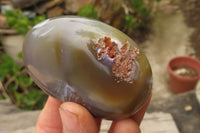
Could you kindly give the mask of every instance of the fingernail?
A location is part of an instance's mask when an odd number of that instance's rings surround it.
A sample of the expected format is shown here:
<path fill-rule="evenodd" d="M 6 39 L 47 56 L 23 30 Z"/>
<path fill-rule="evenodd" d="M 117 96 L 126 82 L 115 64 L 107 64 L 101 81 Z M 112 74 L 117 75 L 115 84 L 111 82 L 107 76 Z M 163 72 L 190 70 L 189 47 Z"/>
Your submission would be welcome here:
<path fill-rule="evenodd" d="M 80 133 L 80 123 L 79 123 L 77 115 L 76 115 L 71 112 L 70 112 L 66 109 L 61 106 L 59 110 L 60 112 L 62 122 L 63 126 L 63 133 Z"/>

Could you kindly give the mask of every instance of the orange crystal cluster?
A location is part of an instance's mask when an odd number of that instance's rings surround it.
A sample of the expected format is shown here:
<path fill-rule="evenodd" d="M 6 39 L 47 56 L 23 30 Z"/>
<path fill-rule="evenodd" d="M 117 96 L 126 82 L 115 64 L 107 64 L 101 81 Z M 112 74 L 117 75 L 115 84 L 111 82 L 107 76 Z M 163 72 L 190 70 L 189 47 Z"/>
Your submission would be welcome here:
<path fill-rule="evenodd" d="M 112 69 L 113 74 L 117 77 L 117 82 L 125 81 L 129 83 L 133 83 L 133 81 L 137 74 L 136 72 L 138 69 L 138 67 L 136 63 L 136 57 L 139 53 L 139 50 L 136 48 L 130 49 L 127 41 L 120 49 L 119 46 L 116 42 L 112 41 L 110 37 L 103 37 L 105 38 L 100 38 L 96 44 L 95 42 L 94 49 L 97 50 L 97 59 L 100 60 L 107 56 L 108 57 L 114 62 Z"/>

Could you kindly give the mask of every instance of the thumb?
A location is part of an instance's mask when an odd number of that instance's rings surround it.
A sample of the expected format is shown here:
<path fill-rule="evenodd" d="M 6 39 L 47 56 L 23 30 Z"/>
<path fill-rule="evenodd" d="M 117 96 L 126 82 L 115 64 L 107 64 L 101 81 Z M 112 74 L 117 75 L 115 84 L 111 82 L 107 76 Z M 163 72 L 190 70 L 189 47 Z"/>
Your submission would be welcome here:
<path fill-rule="evenodd" d="M 63 128 L 63 133 L 98 133 L 99 130 L 96 122 L 93 116 L 89 113 L 87 109 L 86 109 L 82 106 L 76 103 L 70 102 L 64 102 L 60 107 L 60 109 L 59 109 L 62 122 Z"/>

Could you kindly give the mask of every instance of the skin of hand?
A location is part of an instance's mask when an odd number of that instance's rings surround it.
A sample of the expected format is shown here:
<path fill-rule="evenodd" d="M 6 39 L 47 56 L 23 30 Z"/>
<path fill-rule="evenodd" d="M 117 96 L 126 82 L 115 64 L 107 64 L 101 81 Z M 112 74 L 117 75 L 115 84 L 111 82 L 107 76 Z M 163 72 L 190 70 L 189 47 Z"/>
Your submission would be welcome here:
<path fill-rule="evenodd" d="M 41 112 L 37 122 L 36 127 L 35 133 L 99 133 L 101 121 L 101 119 L 94 118 L 88 111 L 87 109 L 80 105 L 76 103 L 70 102 L 66 102 L 62 103 L 58 100 L 50 96 L 49 97 L 45 106 Z M 139 126 L 142 120 L 149 103 L 151 98 L 151 94 L 145 105 L 135 114 L 132 117 L 120 120 L 117 120 L 113 121 L 108 133 L 141 133 Z"/>

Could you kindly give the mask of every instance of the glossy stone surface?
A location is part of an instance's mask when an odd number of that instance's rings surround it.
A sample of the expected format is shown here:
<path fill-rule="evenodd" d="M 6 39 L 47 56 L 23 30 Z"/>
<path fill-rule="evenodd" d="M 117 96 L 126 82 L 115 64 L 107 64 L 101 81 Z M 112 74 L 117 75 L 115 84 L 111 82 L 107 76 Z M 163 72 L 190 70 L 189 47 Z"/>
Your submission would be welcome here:
<path fill-rule="evenodd" d="M 111 119 L 118 119 L 130 116 L 140 109 L 144 104 L 149 96 L 151 91 L 152 81 L 152 73 L 148 61 L 142 51 L 138 49 L 138 48 L 134 41 L 126 35 L 118 30 L 108 25 L 98 21 L 77 17 L 57 17 L 59 18 L 50 19 L 38 24 L 26 35 L 23 50 L 23 54 L 24 62 L 29 72 L 36 84 L 48 94 L 53 96 L 62 101 L 71 101 L 79 103 L 84 106 L 96 117 Z M 117 45 L 120 51 L 128 44 L 128 50 L 124 52 L 135 50 L 139 50 L 139 51 L 132 61 L 132 65 L 137 69 L 130 69 L 134 71 L 129 76 L 130 80 L 123 80 L 126 78 L 117 76 L 116 72 L 113 67 L 117 62 L 112 60 L 115 59 L 105 55 L 98 59 L 98 52 L 102 50 L 93 47 L 101 41 L 99 40 L 106 37 L 111 38 L 112 43 Z M 131 65 L 127 60 L 126 66 Z M 116 70 L 124 70 L 123 68 Z M 120 68 L 120 63 L 117 67 Z"/>

